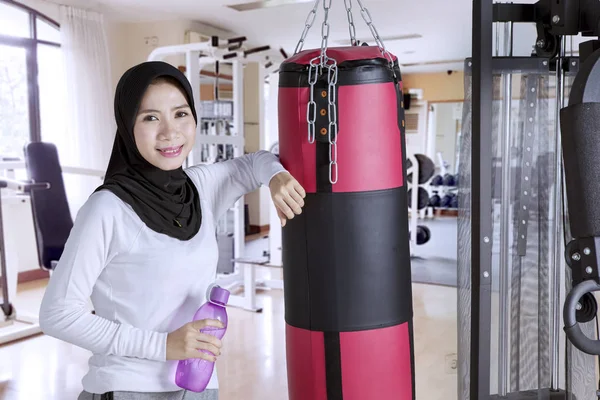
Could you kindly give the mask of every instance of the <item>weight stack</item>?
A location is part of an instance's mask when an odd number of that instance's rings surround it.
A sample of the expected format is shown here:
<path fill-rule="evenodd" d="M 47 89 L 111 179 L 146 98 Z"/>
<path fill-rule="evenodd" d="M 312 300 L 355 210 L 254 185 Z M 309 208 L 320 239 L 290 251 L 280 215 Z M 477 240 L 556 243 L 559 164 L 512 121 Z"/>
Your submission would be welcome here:
<path fill-rule="evenodd" d="M 336 91 L 337 149 L 338 180 L 330 183 L 328 81 L 327 67 L 315 83 L 313 94 L 316 103 L 315 142 L 309 142 L 307 110 L 310 98 L 309 73 L 310 60 L 320 55 L 320 49 L 303 51 L 286 60 L 280 67 L 278 101 L 280 161 L 307 191 L 303 213 L 288 222 L 282 233 L 282 245 L 289 400 L 415 400 L 412 299 L 405 158 L 404 117 L 401 76 L 396 60 L 393 69 L 377 47 L 362 47 L 327 48 L 327 56 L 336 60 L 338 68 Z"/>

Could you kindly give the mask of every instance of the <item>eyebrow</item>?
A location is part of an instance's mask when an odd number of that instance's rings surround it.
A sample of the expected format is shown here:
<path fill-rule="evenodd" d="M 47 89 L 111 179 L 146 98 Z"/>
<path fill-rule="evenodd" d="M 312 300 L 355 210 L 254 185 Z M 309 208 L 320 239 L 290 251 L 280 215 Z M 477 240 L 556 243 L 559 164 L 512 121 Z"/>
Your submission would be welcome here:
<path fill-rule="evenodd" d="M 150 113 L 152 112 L 159 113 L 160 111 L 152 109 L 144 109 L 139 112 L 139 114 Z M 187 104 L 183 104 L 172 108 L 172 112 L 173 111 L 184 108 L 189 108 L 191 107 Z"/>

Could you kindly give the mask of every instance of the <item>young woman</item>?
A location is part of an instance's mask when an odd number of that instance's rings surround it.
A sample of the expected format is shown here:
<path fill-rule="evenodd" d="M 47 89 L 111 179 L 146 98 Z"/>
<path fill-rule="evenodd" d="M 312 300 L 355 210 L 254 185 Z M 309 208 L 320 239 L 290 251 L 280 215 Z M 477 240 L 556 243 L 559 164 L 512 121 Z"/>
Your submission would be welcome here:
<path fill-rule="evenodd" d="M 216 370 L 205 392 L 199 393 L 183 391 L 175 383 L 174 374 L 179 359 L 204 358 L 214 362 L 222 349 L 222 341 L 199 332 L 205 326 L 220 326 L 220 322 L 211 320 L 190 322 L 197 308 L 205 302 L 208 288 L 215 281 L 218 255 L 215 224 L 240 197 L 268 184 L 282 223 L 300 213 L 304 203 L 305 191 L 270 152 L 262 151 L 211 165 L 199 165 L 183 170 L 181 166 L 194 145 L 197 120 L 190 83 L 179 70 L 163 62 L 146 62 L 132 68 L 123 75 L 117 87 L 115 101 L 117 133 L 104 184 L 95 191 L 80 210 L 61 258 L 49 282 L 40 310 L 40 324 L 44 333 L 89 350 L 93 353 L 79 400 L 96 399 L 218 400 L 218 386 Z M 89 313 L 87 301 L 90 297 L 96 314 Z M 202 349 L 210 351 L 214 356 L 203 354 Z"/>

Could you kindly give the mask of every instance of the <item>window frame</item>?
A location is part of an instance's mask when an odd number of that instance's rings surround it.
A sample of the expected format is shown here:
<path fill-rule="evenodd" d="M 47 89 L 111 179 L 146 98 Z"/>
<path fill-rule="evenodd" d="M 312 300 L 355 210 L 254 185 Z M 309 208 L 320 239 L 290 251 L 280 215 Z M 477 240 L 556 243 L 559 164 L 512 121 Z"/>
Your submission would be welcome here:
<path fill-rule="evenodd" d="M 1 3 L 20 9 L 28 13 L 30 26 L 30 37 L 26 38 L 14 37 L 0 34 L 0 45 L 4 45 L 26 49 L 26 54 L 29 115 L 29 138 L 30 142 L 42 142 L 41 133 L 40 100 L 38 81 L 38 53 L 37 49 L 40 44 L 57 47 L 61 47 L 60 43 L 37 39 L 37 23 L 36 19 L 40 19 L 59 30 L 60 30 L 60 24 L 51 18 L 40 12 L 30 7 L 13 0 L 0 0 Z"/>

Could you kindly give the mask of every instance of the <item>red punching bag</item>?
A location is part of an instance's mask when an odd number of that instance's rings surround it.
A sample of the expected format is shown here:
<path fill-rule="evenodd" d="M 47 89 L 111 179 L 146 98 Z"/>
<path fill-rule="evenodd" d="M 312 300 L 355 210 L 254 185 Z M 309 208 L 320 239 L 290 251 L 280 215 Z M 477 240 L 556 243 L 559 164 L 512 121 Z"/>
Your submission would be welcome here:
<path fill-rule="evenodd" d="M 278 108 L 279 118 L 279 153 L 281 162 L 307 191 L 303 213 L 288 222 L 282 233 L 287 368 L 289 400 L 415 400 L 411 278 L 405 162 L 404 118 L 401 75 L 396 58 L 380 46 L 358 46 L 331 48 L 300 51 L 284 61 L 279 70 Z"/>

